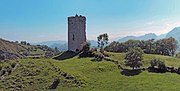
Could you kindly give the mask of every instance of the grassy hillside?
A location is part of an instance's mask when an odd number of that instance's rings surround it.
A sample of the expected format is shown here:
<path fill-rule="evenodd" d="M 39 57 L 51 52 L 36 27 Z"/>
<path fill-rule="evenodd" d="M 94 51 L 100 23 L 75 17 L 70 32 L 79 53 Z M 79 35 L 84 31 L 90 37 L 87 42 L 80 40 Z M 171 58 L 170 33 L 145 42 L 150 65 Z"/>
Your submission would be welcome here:
<path fill-rule="evenodd" d="M 117 91 L 177 91 L 180 89 L 179 84 L 180 86 L 180 75 L 173 73 L 165 72 L 167 73 L 153 73 L 145 71 L 142 71 L 139 75 L 133 76 L 126 76 L 121 74 L 121 71 L 114 63 L 106 61 L 96 62 L 91 61 L 91 58 L 79 58 L 76 56 L 74 57 L 69 59 L 58 61 L 59 60 L 47 59 L 22 59 L 19 67 L 9 75 L 7 76 L 2 80 L 0 80 L 0 90 L 11 90 L 15 89 L 16 90 L 20 89 L 32 91 L 33 90 L 50 90 L 49 88 L 52 84 L 54 80 L 55 79 L 59 78 L 60 79 L 60 83 L 59 84 L 55 90 L 58 91 L 94 91 L 110 91 L 108 90 Z M 144 67 L 148 66 L 149 64 L 149 60 L 157 57 L 165 60 L 166 64 L 172 66 L 179 67 L 179 62 L 180 60 L 176 58 L 166 56 L 154 55 L 145 54 L 143 63 Z M 111 53 L 111 58 L 116 59 L 121 62 L 123 62 L 125 53 Z M 65 72 L 67 76 L 64 75 Z"/>
<path fill-rule="evenodd" d="M 3 51 L 15 54 L 20 54 L 18 53 L 27 49 L 25 48 L 19 44 L 17 44 L 13 42 L 8 41 L 6 40 L 0 39 L 0 50 Z"/>
<path fill-rule="evenodd" d="M 150 66 L 150 62 L 151 60 L 157 58 L 155 59 L 160 59 L 164 61 L 165 63 L 166 65 L 167 63 L 167 66 L 173 67 L 177 68 L 180 67 L 180 58 L 173 57 L 169 56 L 165 56 L 152 54 L 145 54 L 143 55 L 143 59 L 142 63 L 143 61 L 143 66 L 141 67 L 146 67 Z M 125 59 L 125 53 L 114 53 L 110 52 L 107 54 L 109 54 L 111 58 L 117 60 L 123 64 L 124 64 L 125 60 L 124 57 Z"/>
<path fill-rule="evenodd" d="M 2 39 L 0 39 L 0 60 L 4 60 L 15 59 L 18 57 L 22 57 L 37 56 L 52 56 L 59 53 L 59 51 L 48 47 L 44 45 L 36 45 L 24 44 L 12 42 Z"/>

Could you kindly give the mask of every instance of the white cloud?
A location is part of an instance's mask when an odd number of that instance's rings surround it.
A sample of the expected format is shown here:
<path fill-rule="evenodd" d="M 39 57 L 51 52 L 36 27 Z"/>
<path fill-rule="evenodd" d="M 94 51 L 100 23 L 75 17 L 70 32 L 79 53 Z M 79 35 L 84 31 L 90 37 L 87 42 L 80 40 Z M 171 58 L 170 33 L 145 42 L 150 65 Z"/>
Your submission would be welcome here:
<path fill-rule="evenodd" d="M 150 21 L 150 22 L 145 23 L 148 25 L 153 25 L 154 23 L 154 21 Z"/>

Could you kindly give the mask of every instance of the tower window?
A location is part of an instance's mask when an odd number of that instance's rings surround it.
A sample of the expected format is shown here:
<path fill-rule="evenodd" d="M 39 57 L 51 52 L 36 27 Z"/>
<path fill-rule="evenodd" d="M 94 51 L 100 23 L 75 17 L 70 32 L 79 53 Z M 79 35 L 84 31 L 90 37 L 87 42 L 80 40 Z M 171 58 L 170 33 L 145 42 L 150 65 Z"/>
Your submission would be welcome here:
<path fill-rule="evenodd" d="M 74 39 L 74 33 L 73 35 L 73 41 Z"/>

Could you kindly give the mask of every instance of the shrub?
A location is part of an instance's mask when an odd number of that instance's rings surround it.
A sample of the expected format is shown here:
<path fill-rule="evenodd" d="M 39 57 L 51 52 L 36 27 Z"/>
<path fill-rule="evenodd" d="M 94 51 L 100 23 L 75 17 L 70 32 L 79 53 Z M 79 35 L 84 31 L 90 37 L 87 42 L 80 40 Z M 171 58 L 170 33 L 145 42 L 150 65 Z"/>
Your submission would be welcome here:
<path fill-rule="evenodd" d="M 98 62 L 103 60 L 104 56 L 101 54 L 99 55 L 95 55 L 95 58 L 90 61 L 94 61 Z"/>
<path fill-rule="evenodd" d="M 151 60 L 150 64 L 152 68 L 157 68 L 159 72 L 165 72 L 167 68 L 164 61 L 163 61 L 159 59 L 154 59 L 152 60 Z"/>
<path fill-rule="evenodd" d="M 60 81 L 60 79 L 58 77 L 56 80 L 55 78 L 52 84 L 52 85 L 49 86 L 49 89 L 56 89 Z"/>
<path fill-rule="evenodd" d="M 180 66 L 177 70 L 177 73 L 180 74 Z"/>
<path fill-rule="evenodd" d="M 97 48 L 91 48 L 90 51 L 95 52 L 97 52 Z"/>
<path fill-rule="evenodd" d="M 180 53 L 176 54 L 176 57 L 179 58 L 180 58 Z"/>
<path fill-rule="evenodd" d="M 134 70 L 134 68 L 138 68 L 143 65 L 142 64 L 141 62 L 143 58 L 143 54 L 142 56 L 143 52 L 142 49 L 138 47 L 133 47 L 135 48 L 130 48 L 126 54 L 125 59 L 126 59 L 125 64 L 127 66 L 129 66 L 133 68 Z"/>
<path fill-rule="evenodd" d="M 16 62 L 12 62 L 11 65 L 12 69 L 13 68 L 16 66 Z"/>

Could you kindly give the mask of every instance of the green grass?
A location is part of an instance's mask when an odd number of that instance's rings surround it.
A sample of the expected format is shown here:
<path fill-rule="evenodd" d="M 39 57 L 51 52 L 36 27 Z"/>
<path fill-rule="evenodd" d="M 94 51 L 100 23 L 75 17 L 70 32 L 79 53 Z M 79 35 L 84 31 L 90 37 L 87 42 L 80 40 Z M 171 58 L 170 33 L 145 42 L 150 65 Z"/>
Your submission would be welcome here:
<path fill-rule="evenodd" d="M 3 72 L 3 70 L 11 69 L 15 66 L 16 62 L 15 60 L 10 60 L 12 61 L 8 61 L 4 62 L 0 61 L 0 76 Z"/>
<path fill-rule="evenodd" d="M 165 56 L 152 54 L 143 54 L 143 62 L 142 60 L 143 66 L 141 67 L 146 67 L 150 66 L 150 62 L 151 60 L 156 58 L 159 59 L 163 60 L 167 66 L 171 66 L 176 68 L 180 67 L 180 58 L 173 57 L 169 56 Z M 125 59 L 125 53 L 113 53 L 109 52 L 108 54 L 110 54 L 110 58 L 117 60 L 123 64 L 124 64 L 125 60 L 124 57 Z M 124 67 L 126 66 L 124 65 L 123 65 Z"/>
<path fill-rule="evenodd" d="M 55 78 L 60 78 L 60 83 L 56 89 L 54 90 L 59 91 L 178 91 L 180 88 L 180 75 L 173 73 L 152 73 L 145 71 L 144 71 L 138 75 L 134 76 L 127 76 L 123 75 L 120 73 L 121 71 L 114 63 L 105 61 L 97 62 L 95 62 L 89 61 L 93 58 L 79 58 L 76 56 L 74 57 L 69 59 L 58 61 L 59 60 L 47 59 L 22 59 L 20 65 L 12 74 L 8 76 L 4 79 L 0 81 L 0 90 L 11 90 L 14 88 L 12 87 L 17 88 L 18 86 L 23 87 L 20 89 L 27 90 L 50 90 L 46 87 L 50 86 Z M 143 63 L 143 67 L 145 67 L 149 65 L 149 61 L 154 58 L 159 58 L 165 60 L 165 63 L 170 66 L 179 67 L 180 65 L 179 66 L 180 59 L 179 59 L 172 57 L 158 55 L 146 54 L 145 53 Z M 85 83 L 80 86 L 78 86 L 70 80 L 68 80 L 64 78 L 59 74 L 61 71 L 65 72 L 72 76 L 79 81 Z M 119 61 L 123 63 L 125 54 L 123 53 L 111 53 L 112 55 L 110 57 Z"/>

